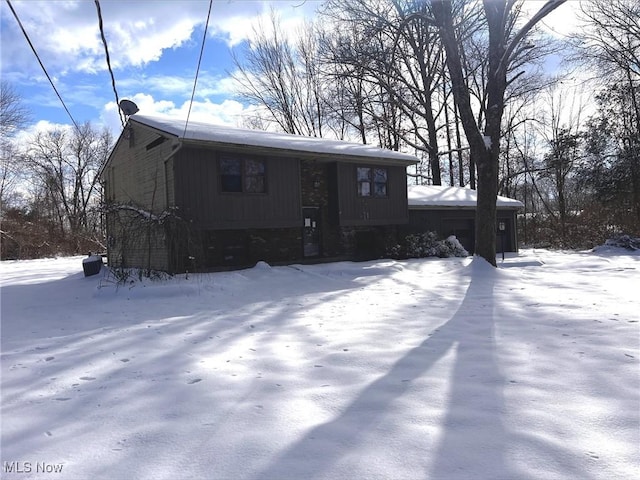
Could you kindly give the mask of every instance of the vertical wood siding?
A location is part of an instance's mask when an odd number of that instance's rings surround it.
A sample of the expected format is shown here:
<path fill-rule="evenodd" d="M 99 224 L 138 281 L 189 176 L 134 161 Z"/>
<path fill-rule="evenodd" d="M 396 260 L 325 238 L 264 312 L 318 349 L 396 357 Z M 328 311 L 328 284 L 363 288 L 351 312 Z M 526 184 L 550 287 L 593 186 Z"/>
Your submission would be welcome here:
<path fill-rule="evenodd" d="M 266 192 L 262 194 L 232 193 L 221 192 L 218 171 L 218 158 L 221 153 L 214 150 L 201 148 L 183 148 L 174 159 L 176 203 L 182 215 L 194 222 L 198 228 L 207 229 L 270 228 L 301 226 L 300 164 L 298 159 L 261 156 L 266 161 Z M 228 151 L 225 155 L 234 154 Z"/>
<path fill-rule="evenodd" d="M 208 253 L 220 255 L 218 244 L 209 244 L 204 237 L 207 232 L 219 236 L 233 233 L 256 241 L 248 242 L 251 259 L 263 253 L 280 261 L 301 257 L 302 206 L 314 206 L 321 209 L 323 254 L 334 255 L 347 254 L 359 248 L 356 241 L 351 249 L 345 239 L 357 236 L 361 228 L 368 236 L 375 229 L 408 223 L 406 179 L 405 166 L 388 166 L 388 197 L 359 197 L 357 193 L 356 170 L 358 164 L 339 161 L 327 162 L 328 158 L 313 160 L 275 156 L 264 150 L 253 157 L 265 160 L 265 192 L 257 194 L 221 192 L 218 161 L 220 154 L 250 158 L 242 148 L 186 146 L 175 152 L 172 137 L 160 142 L 160 134 L 153 129 L 133 123 L 132 131 L 121 136 L 103 175 L 106 199 L 114 204 L 132 205 L 157 214 L 175 206 L 180 218 L 190 222 L 188 230 L 204 238 L 199 241 L 189 239 L 184 226 L 177 228 L 188 240 L 173 238 L 162 225 L 154 226 L 150 236 L 148 228 L 131 228 L 131 213 L 110 214 L 108 219 L 110 242 L 110 260 L 117 264 L 119 259 L 128 266 L 166 270 L 183 268 L 188 248 L 181 245 L 195 242 L 200 250 L 198 258 L 206 258 Z M 265 242 L 270 247 L 258 251 Z"/>
<path fill-rule="evenodd" d="M 384 225 L 403 224 L 408 222 L 408 208 L 406 178 L 406 171 L 405 167 L 388 166 L 388 196 L 382 198 L 358 196 L 357 185 L 356 168 L 363 165 L 358 165 L 347 163 L 339 163 L 337 167 L 337 177 L 339 212 L 339 224 L 344 226 L 373 225 Z"/>
<path fill-rule="evenodd" d="M 413 209 L 409 211 L 409 224 L 401 230 L 403 235 L 421 233 L 432 231 L 437 233 L 439 237 L 443 239 L 454 233 L 469 252 L 473 254 L 475 247 L 475 209 L 461 209 L 449 208 L 447 209 Z M 505 251 L 514 252 L 518 251 L 516 224 L 516 211 L 507 209 L 497 209 L 497 221 L 505 221 L 506 227 L 504 242 Z M 502 246 L 502 240 L 498 234 L 496 241 L 496 251 L 500 253 Z"/>

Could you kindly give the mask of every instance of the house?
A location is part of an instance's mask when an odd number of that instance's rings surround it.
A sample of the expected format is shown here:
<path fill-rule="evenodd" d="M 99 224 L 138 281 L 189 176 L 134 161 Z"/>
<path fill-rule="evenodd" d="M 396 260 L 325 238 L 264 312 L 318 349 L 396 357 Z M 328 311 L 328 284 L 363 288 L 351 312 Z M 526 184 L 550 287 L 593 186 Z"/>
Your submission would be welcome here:
<path fill-rule="evenodd" d="M 415 156 L 371 146 L 332 140 L 190 122 L 186 128 L 184 120 L 136 114 L 130 117 L 100 175 L 104 186 L 109 263 L 113 265 L 178 272 L 187 270 L 248 266 L 261 260 L 272 263 L 318 261 L 324 258 L 365 259 L 382 255 L 386 245 L 395 243 L 399 225 L 408 224 L 406 167 L 419 162 Z"/>
<path fill-rule="evenodd" d="M 477 202 L 477 192 L 468 188 L 440 186 L 415 186 L 408 186 L 409 224 L 402 230 L 407 233 L 419 233 L 427 231 L 433 231 L 438 233 L 440 237 L 444 238 L 454 234 L 468 252 L 473 253 L 475 249 L 475 214 Z M 516 221 L 517 211 L 524 206 L 519 200 L 498 196 L 497 201 L 497 239 L 496 252 L 515 252 L 518 248 Z M 502 223 L 504 230 L 499 228 Z"/>

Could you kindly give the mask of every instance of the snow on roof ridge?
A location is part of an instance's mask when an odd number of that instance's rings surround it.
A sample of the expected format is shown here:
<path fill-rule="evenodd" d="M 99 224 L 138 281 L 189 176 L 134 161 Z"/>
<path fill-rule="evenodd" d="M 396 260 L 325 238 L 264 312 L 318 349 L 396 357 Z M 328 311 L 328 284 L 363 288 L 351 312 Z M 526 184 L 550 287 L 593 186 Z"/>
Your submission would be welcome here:
<path fill-rule="evenodd" d="M 414 155 L 390 150 L 374 146 L 317 137 L 309 137 L 298 135 L 218 125 L 195 121 L 189 121 L 186 133 L 184 129 L 186 120 L 167 116 L 133 114 L 130 119 L 187 140 L 195 140 L 273 148 L 277 149 L 296 150 L 314 153 L 337 154 L 351 156 L 374 157 L 400 161 L 413 164 L 419 161 Z"/>
<path fill-rule="evenodd" d="M 408 187 L 408 202 L 410 207 L 429 206 L 470 207 L 475 207 L 477 203 L 477 191 L 463 187 L 438 186 L 430 185 L 413 185 Z M 497 196 L 497 207 L 522 208 L 524 205 L 518 200 L 502 196 Z"/>

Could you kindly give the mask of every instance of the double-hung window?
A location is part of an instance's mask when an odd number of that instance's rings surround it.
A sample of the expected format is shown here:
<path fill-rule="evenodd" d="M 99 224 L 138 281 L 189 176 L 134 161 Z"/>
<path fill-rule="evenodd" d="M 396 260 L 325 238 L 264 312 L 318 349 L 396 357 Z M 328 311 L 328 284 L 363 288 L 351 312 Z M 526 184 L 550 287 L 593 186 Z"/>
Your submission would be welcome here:
<path fill-rule="evenodd" d="M 357 167 L 357 186 L 358 196 L 365 197 L 386 197 L 388 190 L 388 172 L 386 168 L 382 167 Z"/>
<path fill-rule="evenodd" d="M 245 193 L 266 193 L 265 171 L 266 172 L 264 159 L 241 157 L 222 156 L 219 160 L 219 168 L 220 186 L 222 192 Z"/>

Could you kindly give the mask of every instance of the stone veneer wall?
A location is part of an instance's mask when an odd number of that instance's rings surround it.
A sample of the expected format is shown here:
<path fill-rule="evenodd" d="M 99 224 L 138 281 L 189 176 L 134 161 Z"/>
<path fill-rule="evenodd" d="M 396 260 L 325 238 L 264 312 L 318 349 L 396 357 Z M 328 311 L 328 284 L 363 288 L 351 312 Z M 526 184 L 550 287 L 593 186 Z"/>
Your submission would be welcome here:
<path fill-rule="evenodd" d="M 320 212 L 320 257 L 335 257 L 345 255 L 341 229 L 337 224 L 337 212 L 331 212 L 330 208 L 338 208 L 331 205 L 330 196 L 330 178 L 331 172 L 335 165 L 307 160 L 301 160 L 301 191 L 303 207 L 318 207 Z"/>

